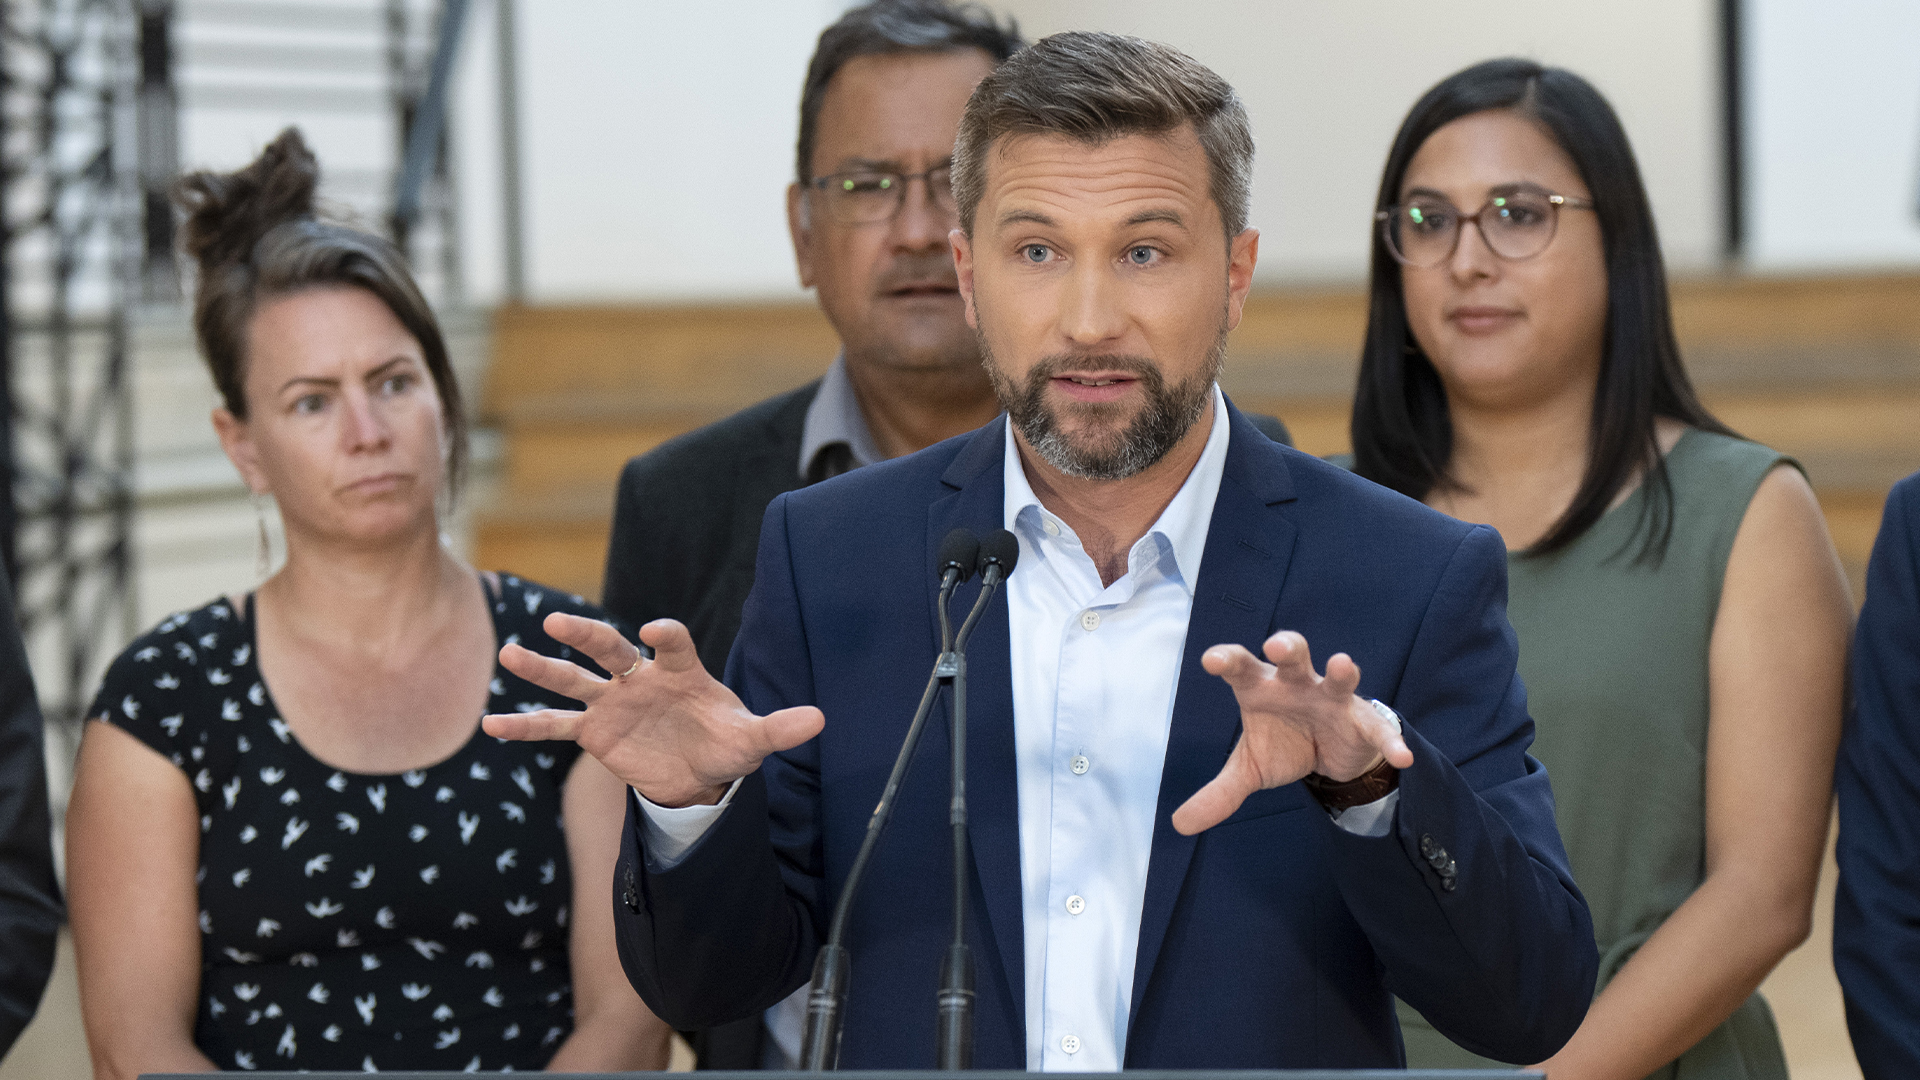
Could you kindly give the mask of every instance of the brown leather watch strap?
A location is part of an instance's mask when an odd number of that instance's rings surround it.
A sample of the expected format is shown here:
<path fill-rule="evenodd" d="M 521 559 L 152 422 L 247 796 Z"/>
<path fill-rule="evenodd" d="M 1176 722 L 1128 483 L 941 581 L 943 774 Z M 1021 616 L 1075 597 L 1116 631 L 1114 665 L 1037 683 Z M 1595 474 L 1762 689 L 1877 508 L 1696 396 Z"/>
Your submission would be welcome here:
<path fill-rule="evenodd" d="M 1348 781 L 1336 782 L 1316 773 L 1310 773 L 1302 780 L 1306 787 L 1323 808 L 1331 812 L 1338 812 L 1376 801 L 1397 789 L 1401 772 L 1383 759 L 1370 770 Z"/>

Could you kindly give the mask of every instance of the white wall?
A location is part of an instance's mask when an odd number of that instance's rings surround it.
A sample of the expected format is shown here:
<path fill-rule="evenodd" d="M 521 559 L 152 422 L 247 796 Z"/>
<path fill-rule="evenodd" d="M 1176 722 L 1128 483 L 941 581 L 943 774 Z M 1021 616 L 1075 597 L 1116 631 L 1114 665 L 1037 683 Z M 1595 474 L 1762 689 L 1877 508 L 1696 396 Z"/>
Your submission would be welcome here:
<path fill-rule="evenodd" d="M 1680 272 L 1717 268 L 1722 233 L 1716 0 L 1613 0 L 1605 5 L 1496 0 L 991 0 L 1035 36 L 1076 27 L 1131 32 L 1176 44 L 1223 73 L 1247 99 L 1260 149 L 1253 214 L 1267 234 L 1262 272 L 1265 282 L 1354 282 L 1362 272 L 1370 201 L 1388 142 L 1405 109 L 1431 83 L 1480 58 L 1517 53 L 1574 69 L 1593 80 L 1618 108 L 1639 153 L 1670 262 Z M 531 297 L 535 302 L 798 298 L 783 217 L 801 79 L 816 36 L 851 0 L 519 0 L 525 228 Z M 1747 0 L 1749 265 L 1779 271 L 1920 264 L 1920 5 L 1911 0 Z M 492 1 L 478 0 L 463 48 L 454 125 L 469 298 L 485 304 L 498 296 L 502 266 Z M 304 119 L 341 195 L 380 201 L 372 182 L 392 150 L 384 119 Z M 287 119 L 277 114 L 205 116 L 189 110 L 182 143 L 187 164 L 238 164 Z"/>
<path fill-rule="evenodd" d="M 532 301 L 800 297 L 784 220 L 784 189 L 791 175 L 799 90 L 817 34 L 848 6 L 847 0 L 756 0 L 734 3 L 689 3 L 673 0 L 520 0 L 517 6 L 527 267 Z M 457 137 L 466 141 L 464 187 L 471 292 L 481 300 L 499 288 L 497 124 L 493 107 L 493 7 L 481 2 L 465 57 Z"/>
<path fill-rule="evenodd" d="M 1266 232 L 1262 269 L 1266 281 L 1353 281 L 1363 270 L 1372 194 L 1392 131 L 1420 91 L 1456 69 L 1489 56 L 1519 53 L 1572 68 L 1593 79 L 1619 108 L 1640 154 L 1670 258 L 1680 270 L 1714 265 L 1720 240 L 1715 5 L 1709 0 L 1617 0 L 1605 6 L 1483 0 L 1373 0 L 1365 5 L 1295 0 L 996 0 L 1033 36 L 1071 28 L 1110 29 L 1157 38 L 1187 50 L 1234 82 L 1248 102 L 1260 147 L 1254 219 Z M 784 225 L 782 190 L 790 176 L 800 82 L 817 32 L 849 4 L 844 0 L 742 0 L 724 5 L 667 0 L 522 0 L 519 6 L 529 277 L 536 302 L 798 297 Z M 470 294 L 483 301 L 496 293 L 500 267 L 490 4 L 482 3 L 466 46 L 459 124 Z"/>
<path fill-rule="evenodd" d="M 1749 265 L 1756 270 L 1786 272 L 1848 268 L 1920 266 L 1920 4 L 1905 0 L 1747 0 L 1744 53 L 1746 59 Z"/>
<path fill-rule="evenodd" d="M 1254 122 L 1258 151 L 1253 222 L 1264 230 L 1261 254 L 1267 280 L 1357 279 L 1364 269 L 1373 198 L 1390 141 L 1406 111 L 1426 88 L 1462 67 L 1497 56 L 1520 55 L 1573 70 L 1596 83 L 1622 116 L 1642 166 L 1670 263 L 1683 270 L 1715 264 L 1720 246 L 1716 6 L 1708 0 L 1611 0 L 1605 5 L 1492 0 L 1370 0 L 1362 4 L 1285 0 L 1249 3 L 1225 0 L 1007 0 L 1034 36 L 1069 29 L 1100 29 L 1134 34 L 1172 44 L 1212 67 L 1239 89 Z"/>

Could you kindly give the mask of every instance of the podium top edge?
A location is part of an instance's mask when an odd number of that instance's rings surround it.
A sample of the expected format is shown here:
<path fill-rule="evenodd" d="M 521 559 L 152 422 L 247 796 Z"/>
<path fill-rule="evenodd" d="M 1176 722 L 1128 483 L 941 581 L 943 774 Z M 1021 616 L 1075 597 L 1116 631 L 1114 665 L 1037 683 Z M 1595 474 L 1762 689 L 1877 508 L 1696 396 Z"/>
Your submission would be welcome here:
<path fill-rule="evenodd" d="M 1112 1073 L 1069 1073 L 1075 1080 L 1510 1080 L 1546 1077 L 1541 1071 L 1527 1069 L 1493 1070 L 1174 1070 L 1151 1069 Z M 1026 1080 L 1034 1074 L 1022 1071 L 985 1070 L 965 1072 L 888 1069 L 856 1071 L 863 1080 L 923 1080 L 940 1076 L 965 1077 L 969 1080 Z M 791 1080 L 818 1075 L 799 1071 L 715 1071 L 688 1074 L 696 1080 Z M 366 1074 L 359 1072 L 260 1072 L 249 1074 L 259 1080 L 361 1080 Z M 663 1075 L 652 1072 L 541 1074 L 553 1080 L 632 1080 Z M 392 1080 L 443 1080 L 458 1073 L 417 1071 L 392 1071 L 379 1074 Z M 202 1074 L 143 1073 L 137 1080 L 202 1080 Z"/>

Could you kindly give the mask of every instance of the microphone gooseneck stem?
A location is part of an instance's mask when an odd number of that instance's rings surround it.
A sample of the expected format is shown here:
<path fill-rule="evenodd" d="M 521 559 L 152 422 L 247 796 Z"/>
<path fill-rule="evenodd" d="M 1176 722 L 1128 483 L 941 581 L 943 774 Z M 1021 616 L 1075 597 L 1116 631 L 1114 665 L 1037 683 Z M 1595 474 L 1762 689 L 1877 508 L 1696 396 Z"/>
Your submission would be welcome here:
<path fill-rule="evenodd" d="M 820 1072 L 836 1069 L 842 1026 L 844 1001 L 849 977 L 849 954 L 843 945 L 830 943 L 821 947 L 817 955 L 808 996 L 800 1068 L 806 1071 Z"/>
<path fill-rule="evenodd" d="M 803 1033 L 801 1068 L 807 1071 L 824 1071 L 836 1069 L 850 961 L 843 944 L 849 912 L 864 872 L 892 814 L 895 800 L 943 678 L 938 667 L 929 679 L 878 803 L 871 816 L 865 836 L 838 896 L 826 941 L 817 956 L 809 992 L 807 1021 Z M 945 612 L 959 575 L 951 571 L 943 574 L 938 602 L 945 630 Z"/>
<path fill-rule="evenodd" d="M 942 964 L 940 988 L 937 997 L 937 1068 L 944 1071 L 971 1069 L 974 992 L 973 965 L 965 934 L 969 855 L 966 794 L 966 663 L 964 653 L 955 653 L 954 658 L 952 722 L 951 726 L 952 760 L 950 814 L 953 880 L 952 941 Z"/>
<path fill-rule="evenodd" d="M 982 576 L 982 588 L 953 643 L 949 663 L 943 662 L 953 686 L 953 705 L 951 715 L 951 784 L 950 817 L 953 873 L 952 940 L 942 965 L 940 988 L 937 998 L 937 1068 L 944 1071 L 971 1069 L 973 1044 L 974 966 L 965 935 L 970 858 L 967 819 L 966 774 L 967 691 L 965 646 L 1001 580 L 1000 565 L 989 564 Z"/>

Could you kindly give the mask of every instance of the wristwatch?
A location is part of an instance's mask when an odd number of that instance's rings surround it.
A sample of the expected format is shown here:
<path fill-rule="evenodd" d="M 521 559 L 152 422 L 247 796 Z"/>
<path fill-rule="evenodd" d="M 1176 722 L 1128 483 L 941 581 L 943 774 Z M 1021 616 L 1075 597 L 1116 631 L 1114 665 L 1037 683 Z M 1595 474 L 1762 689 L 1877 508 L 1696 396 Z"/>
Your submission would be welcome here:
<path fill-rule="evenodd" d="M 1302 781 L 1309 791 L 1325 810 L 1336 814 L 1354 807 L 1377 801 L 1398 788 L 1399 770 L 1383 760 L 1370 770 L 1347 781 L 1335 781 L 1316 773 L 1309 773 Z M 1396 731 L 1403 729 L 1401 719 L 1395 711 L 1376 698 L 1368 702 L 1375 712 L 1392 723 Z"/>

